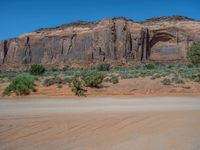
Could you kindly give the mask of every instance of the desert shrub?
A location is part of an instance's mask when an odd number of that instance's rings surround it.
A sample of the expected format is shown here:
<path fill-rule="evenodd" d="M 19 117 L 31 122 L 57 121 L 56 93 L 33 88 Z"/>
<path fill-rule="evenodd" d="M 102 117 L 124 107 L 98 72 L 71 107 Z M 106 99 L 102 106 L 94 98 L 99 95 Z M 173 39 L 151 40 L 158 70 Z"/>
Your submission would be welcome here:
<path fill-rule="evenodd" d="M 58 87 L 56 88 L 60 88 L 64 87 L 60 84 L 56 86 Z"/>
<path fill-rule="evenodd" d="M 98 64 L 96 67 L 97 71 L 109 71 L 110 69 L 110 64 L 106 63 L 101 63 L 103 64 Z"/>
<path fill-rule="evenodd" d="M 31 67 L 29 71 L 31 75 L 40 75 L 44 73 L 45 71 L 45 69 L 42 65 L 38 64 L 34 64 L 32 65 L 31 66 Z"/>
<path fill-rule="evenodd" d="M 153 76 L 149 79 L 154 80 L 157 78 L 154 76 Z"/>
<path fill-rule="evenodd" d="M 103 81 L 103 80 L 106 76 L 105 73 L 94 71 L 87 71 L 89 72 L 84 71 L 83 73 L 75 75 L 72 79 L 71 84 L 70 84 L 72 88 L 72 90 L 75 94 L 79 96 L 83 96 L 87 90 L 83 88 L 86 86 L 87 87 L 92 87 L 93 89 L 93 87 L 97 88 L 101 87 L 101 85 Z"/>
<path fill-rule="evenodd" d="M 56 68 L 52 68 L 51 71 L 53 72 L 57 72 L 61 70 L 57 68 Z"/>
<path fill-rule="evenodd" d="M 121 76 L 121 79 L 130 79 L 134 77 L 135 78 L 139 77 L 139 75 L 138 74 L 133 76 L 133 75 L 130 74 L 125 72 L 126 73 L 123 73 L 119 76 Z"/>
<path fill-rule="evenodd" d="M 101 87 L 101 85 L 103 81 L 103 80 L 106 76 L 105 73 L 94 71 L 88 71 L 90 72 L 85 72 L 82 74 L 82 78 L 85 83 L 85 86 L 89 87 L 93 87 L 97 88 Z"/>
<path fill-rule="evenodd" d="M 171 85 L 172 81 L 170 79 L 166 78 L 161 81 L 163 84 L 164 85 Z"/>
<path fill-rule="evenodd" d="M 118 71 L 124 71 L 128 69 L 127 67 L 123 66 L 116 66 L 112 68 L 113 70 Z"/>
<path fill-rule="evenodd" d="M 55 78 L 48 78 L 44 80 L 43 85 L 46 86 L 50 86 L 54 84 L 65 84 L 66 83 L 65 80 L 58 77 L 53 77 Z"/>
<path fill-rule="evenodd" d="M 0 84 L 4 83 L 6 81 L 2 78 L 0 78 Z"/>
<path fill-rule="evenodd" d="M 29 91 L 35 91 L 35 82 L 34 84 L 35 78 L 33 76 L 24 74 L 25 75 L 19 75 L 11 81 L 11 82 L 5 89 L 3 93 L 3 95 L 9 95 L 13 92 L 17 94 L 18 95 L 27 95 L 31 92 Z"/>
<path fill-rule="evenodd" d="M 120 81 L 119 80 L 117 76 L 112 76 L 111 78 L 111 82 L 114 84 L 116 84 Z"/>
<path fill-rule="evenodd" d="M 155 69 L 155 65 L 153 64 L 146 64 L 145 67 L 147 69 L 152 70 L 150 69 Z"/>
<path fill-rule="evenodd" d="M 177 78 L 175 81 L 176 84 L 184 84 L 185 83 L 184 80 L 180 79 L 182 78 Z"/>
<path fill-rule="evenodd" d="M 176 76 L 172 78 L 172 81 L 176 83 L 177 84 L 184 84 L 184 82 L 182 78 L 180 76 L 176 75 L 174 75 Z"/>
<path fill-rule="evenodd" d="M 111 76 L 108 76 L 104 78 L 103 82 L 113 82 L 111 80 Z"/>
<path fill-rule="evenodd" d="M 172 65 L 167 65 L 167 68 L 171 69 L 172 68 L 175 66 L 171 64 Z"/>
<path fill-rule="evenodd" d="M 159 73 L 158 73 L 154 75 L 156 78 L 161 78 L 161 74 Z"/>
<path fill-rule="evenodd" d="M 193 75 L 193 78 L 195 82 L 200 82 L 200 73 Z"/>
<path fill-rule="evenodd" d="M 1 71 L 0 74 L 0 78 L 9 78 L 7 79 L 11 80 L 16 77 L 19 73 L 11 71 Z"/>
<path fill-rule="evenodd" d="M 79 75 L 75 75 L 73 78 L 71 86 L 72 86 L 72 90 L 76 95 L 80 96 L 84 96 L 86 94 L 84 93 L 88 91 L 85 89 L 84 88 L 84 81 L 83 81 L 81 76 Z"/>
<path fill-rule="evenodd" d="M 152 75 L 153 74 L 149 71 L 145 69 L 144 70 L 140 70 L 140 72 L 138 74 L 139 77 L 144 77 Z"/>
<path fill-rule="evenodd" d="M 197 43 L 191 46 L 187 52 L 187 58 L 194 64 L 200 64 L 200 42 L 198 43 Z"/>
<path fill-rule="evenodd" d="M 61 70 L 66 71 L 70 69 L 70 67 L 68 66 L 66 66 Z"/>
<path fill-rule="evenodd" d="M 192 64 L 187 64 L 188 69 L 189 68 L 193 68 L 197 66 L 193 64 Z"/>
<path fill-rule="evenodd" d="M 153 80 L 159 78 L 163 77 L 162 76 L 161 73 L 156 73 L 152 75 L 151 79 Z"/>
<path fill-rule="evenodd" d="M 65 77 L 64 80 L 66 83 L 71 83 L 73 79 L 73 77 Z"/>

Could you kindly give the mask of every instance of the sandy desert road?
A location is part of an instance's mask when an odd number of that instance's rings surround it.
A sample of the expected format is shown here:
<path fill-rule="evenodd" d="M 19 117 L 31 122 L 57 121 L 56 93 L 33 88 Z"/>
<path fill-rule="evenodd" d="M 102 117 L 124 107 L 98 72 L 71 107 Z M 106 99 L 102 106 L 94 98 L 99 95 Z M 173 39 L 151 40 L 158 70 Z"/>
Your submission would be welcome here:
<path fill-rule="evenodd" d="M 64 99 L 36 99 L 0 100 L 0 150 L 200 150 L 200 97 L 153 97 L 149 98 L 101 98 Z"/>

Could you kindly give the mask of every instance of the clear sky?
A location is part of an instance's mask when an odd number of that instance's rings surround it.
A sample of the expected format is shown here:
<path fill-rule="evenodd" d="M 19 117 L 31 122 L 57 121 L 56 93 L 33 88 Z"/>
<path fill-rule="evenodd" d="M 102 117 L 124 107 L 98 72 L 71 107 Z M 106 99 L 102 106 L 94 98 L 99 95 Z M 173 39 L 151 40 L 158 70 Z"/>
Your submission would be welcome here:
<path fill-rule="evenodd" d="M 159 16 L 178 15 L 182 15 L 190 17 L 194 19 L 200 20 L 200 0 L 0 0 L 0 40 L 19 36 L 21 34 L 29 32 L 37 29 L 47 27 L 52 27 L 78 20 L 85 21 L 94 21 L 106 18 L 121 16 L 137 21 L 141 21 L 149 18 Z"/>

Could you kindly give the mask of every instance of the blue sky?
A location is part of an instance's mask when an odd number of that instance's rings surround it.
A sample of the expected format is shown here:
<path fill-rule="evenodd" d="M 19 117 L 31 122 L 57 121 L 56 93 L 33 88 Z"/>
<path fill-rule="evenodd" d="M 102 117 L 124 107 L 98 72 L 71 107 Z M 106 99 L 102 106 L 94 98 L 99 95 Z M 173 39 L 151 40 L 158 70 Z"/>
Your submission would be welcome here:
<path fill-rule="evenodd" d="M 0 0 L 0 36 L 0 40 L 19 36 L 21 34 L 29 32 L 35 30 L 39 28 L 48 27 L 52 27 L 67 23 L 78 20 L 87 21 L 94 21 L 106 18 L 121 16 L 138 21 L 146 19 L 157 16 L 182 15 L 190 17 L 195 19 L 200 20 L 200 0 Z"/>

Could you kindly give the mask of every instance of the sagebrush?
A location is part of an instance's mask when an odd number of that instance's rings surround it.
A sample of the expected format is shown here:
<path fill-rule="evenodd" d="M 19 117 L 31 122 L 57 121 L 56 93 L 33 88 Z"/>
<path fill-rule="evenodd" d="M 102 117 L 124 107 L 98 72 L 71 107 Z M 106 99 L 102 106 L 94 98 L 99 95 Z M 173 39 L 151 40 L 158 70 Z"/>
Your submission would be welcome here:
<path fill-rule="evenodd" d="M 42 65 L 38 64 L 35 64 L 31 65 L 31 66 L 29 71 L 31 75 L 40 75 L 44 73 L 45 71 L 45 69 Z"/>
<path fill-rule="evenodd" d="M 75 75 L 72 80 L 71 87 L 72 85 L 72 90 L 76 95 L 80 96 L 84 96 L 85 95 L 85 91 L 86 93 L 87 91 L 84 87 L 84 82 L 81 77 L 80 75 Z"/>
<path fill-rule="evenodd" d="M 101 87 L 101 85 L 103 81 L 103 80 L 106 76 L 106 74 L 101 72 L 93 71 L 89 71 L 91 72 L 86 72 L 82 74 L 82 78 L 85 83 L 85 86 L 90 87 L 94 88 L 93 87 L 97 88 Z"/>
<path fill-rule="evenodd" d="M 106 63 L 101 63 L 103 64 L 98 64 L 96 67 L 97 71 L 109 71 L 110 69 L 110 64 Z"/>
<path fill-rule="evenodd" d="M 10 84 L 6 87 L 3 93 L 3 95 L 10 95 L 12 92 L 17 94 L 18 95 L 28 95 L 31 91 L 35 91 L 36 90 L 35 87 L 36 86 L 34 82 L 35 80 L 35 78 L 33 76 L 29 75 L 18 75 L 17 77 L 12 80 Z"/>
<path fill-rule="evenodd" d="M 187 54 L 187 58 L 194 64 L 200 64 L 200 42 L 198 43 L 197 43 L 193 45 L 188 49 Z"/>

